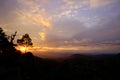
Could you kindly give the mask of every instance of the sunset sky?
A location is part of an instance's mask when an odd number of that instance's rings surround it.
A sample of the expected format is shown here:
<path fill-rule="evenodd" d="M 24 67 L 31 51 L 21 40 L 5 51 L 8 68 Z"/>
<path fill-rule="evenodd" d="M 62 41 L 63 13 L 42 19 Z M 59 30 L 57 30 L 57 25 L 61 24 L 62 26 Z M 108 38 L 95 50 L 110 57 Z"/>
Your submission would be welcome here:
<path fill-rule="evenodd" d="M 26 33 L 28 33 L 32 39 L 33 44 L 34 47 L 30 50 L 35 53 L 52 52 L 65 53 L 63 52 L 84 53 L 116 53 L 120 52 L 120 0 L 0 0 L 0 27 L 2 27 L 6 33 L 6 34 L 10 35 L 16 31 L 18 32 L 17 35 L 16 39 L 19 38 Z"/>

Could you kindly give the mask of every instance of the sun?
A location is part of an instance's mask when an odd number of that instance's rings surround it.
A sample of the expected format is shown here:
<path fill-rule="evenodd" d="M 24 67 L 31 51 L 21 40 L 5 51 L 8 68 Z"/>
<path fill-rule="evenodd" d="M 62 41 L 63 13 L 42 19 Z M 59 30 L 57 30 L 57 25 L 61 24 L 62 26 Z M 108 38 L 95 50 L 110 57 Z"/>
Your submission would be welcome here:
<path fill-rule="evenodd" d="M 18 47 L 16 47 L 16 49 L 21 51 L 22 53 L 26 53 L 24 52 L 28 49 L 27 48 L 20 46 Z"/>
<path fill-rule="evenodd" d="M 25 52 L 25 47 L 22 47 L 18 49 L 22 52 Z"/>

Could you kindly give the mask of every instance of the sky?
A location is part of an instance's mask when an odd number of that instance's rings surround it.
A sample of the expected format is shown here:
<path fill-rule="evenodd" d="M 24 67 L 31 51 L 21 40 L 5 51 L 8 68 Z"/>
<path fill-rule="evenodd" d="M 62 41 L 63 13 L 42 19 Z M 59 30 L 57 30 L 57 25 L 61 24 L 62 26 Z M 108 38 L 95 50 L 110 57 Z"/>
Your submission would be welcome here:
<path fill-rule="evenodd" d="M 112 53 L 119 53 L 120 51 L 120 21 L 120 0 L 0 0 L 0 25 L 3 29 L 8 35 L 12 34 L 16 31 L 18 32 L 16 38 L 21 38 L 21 36 L 27 33 L 29 34 L 32 40 L 33 44 L 33 48 L 28 49 L 35 54 L 51 55 L 53 53 L 57 53 L 52 55 L 57 55 L 60 53 Z M 52 52 L 49 54 L 44 54 L 42 53 L 47 53 L 45 52 Z"/>

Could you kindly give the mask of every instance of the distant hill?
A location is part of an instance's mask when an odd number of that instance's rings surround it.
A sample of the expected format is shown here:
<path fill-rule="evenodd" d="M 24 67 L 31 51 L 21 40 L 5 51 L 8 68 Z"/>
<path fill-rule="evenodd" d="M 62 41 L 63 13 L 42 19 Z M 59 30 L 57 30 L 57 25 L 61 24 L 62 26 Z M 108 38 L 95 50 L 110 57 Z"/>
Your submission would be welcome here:
<path fill-rule="evenodd" d="M 118 73 L 120 72 L 120 54 L 113 54 L 107 55 L 109 54 L 95 55 L 89 55 L 73 54 L 73 55 L 62 58 L 55 59 L 51 58 L 42 58 L 34 56 L 31 52 L 28 52 L 28 53 L 15 56 L 15 55 L 0 56 L 0 80 L 65 80 L 63 79 L 70 80 L 119 80 L 120 78 Z M 116 78 L 118 79 L 115 79 Z"/>

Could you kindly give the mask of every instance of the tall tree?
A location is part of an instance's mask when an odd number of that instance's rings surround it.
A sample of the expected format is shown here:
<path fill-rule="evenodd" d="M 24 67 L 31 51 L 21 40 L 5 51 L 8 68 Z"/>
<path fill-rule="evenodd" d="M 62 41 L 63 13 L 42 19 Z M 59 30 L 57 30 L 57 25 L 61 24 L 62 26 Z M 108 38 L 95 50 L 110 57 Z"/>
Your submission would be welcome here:
<path fill-rule="evenodd" d="M 5 33 L 4 33 L 2 28 L 0 28 L 0 53 L 3 53 L 6 49 L 7 46 L 9 42 Z"/>
<path fill-rule="evenodd" d="M 29 36 L 29 34 L 26 34 L 22 36 L 22 38 L 17 40 L 17 44 L 22 46 L 25 47 L 25 54 L 27 49 L 27 48 L 33 45 L 32 40 Z"/>
<path fill-rule="evenodd" d="M 15 51 L 13 40 L 14 40 L 17 33 L 16 31 L 14 35 L 13 33 L 11 36 L 6 35 L 2 28 L 0 26 L 0 53 L 3 53 L 1 54 L 6 53 L 12 53 L 10 52 L 15 53 L 12 51 Z"/>

